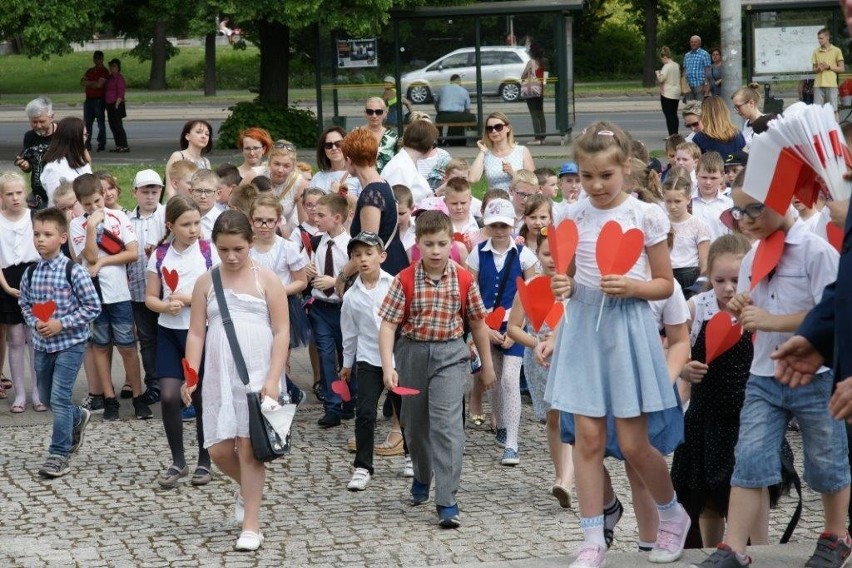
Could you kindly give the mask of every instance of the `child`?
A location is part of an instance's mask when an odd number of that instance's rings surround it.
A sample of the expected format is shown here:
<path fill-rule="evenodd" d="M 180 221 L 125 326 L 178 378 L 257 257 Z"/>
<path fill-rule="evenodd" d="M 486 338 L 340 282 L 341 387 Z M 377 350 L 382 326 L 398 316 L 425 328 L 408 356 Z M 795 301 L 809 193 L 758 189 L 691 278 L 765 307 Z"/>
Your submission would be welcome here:
<path fill-rule="evenodd" d="M 751 559 L 745 554 L 749 532 L 760 514 L 763 489 L 781 481 L 779 452 L 790 415 L 796 417 L 802 432 L 806 482 L 821 495 L 824 510 L 825 526 L 807 566 L 843 566 L 850 555 L 850 541 L 846 525 L 850 478 L 848 460 L 836 458 L 847 455 L 847 439 L 843 422 L 833 419 L 826 409 L 834 382 L 832 371 L 823 366 L 808 384 L 792 388 L 775 379 L 775 362 L 769 357 L 776 348 L 790 338 L 809 310 L 820 300 L 824 287 L 836 279 L 839 255 L 829 244 L 810 232 L 789 213 L 782 215 L 747 195 L 742 186 L 745 175 L 741 173 L 733 185 L 734 215 L 748 232 L 758 239 L 765 239 L 780 229 L 785 235 L 783 252 L 772 273 L 757 282 L 751 280 L 757 247 L 753 248 L 745 255 L 740 268 L 736 295 L 727 303 L 727 309 L 735 315 L 745 330 L 756 334 L 754 353 L 741 414 L 728 509 L 728 523 L 724 542 L 698 567 L 748 565 Z"/>
<path fill-rule="evenodd" d="M 101 306 L 96 290 L 86 270 L 60 253 L 60 246 L 68 237 L 68 223 L 64 213 L 56 208 L 48 208 L 35 212 L 33 219 L 33 240 L 41 259 L 21 280 L 19 301 L 24 320 L 31 331 L 35 350 L 36 381 L 39 386 L 41 399 L 47 402 L 53 413 L 53 426 L 47 460 L 39 470 L 39 475 L 46 478 L 57 478 L 69 472 L 69 455 L 79 450 L 90 415 L 89 411 L 71 403 L 73 387 L 81 365 L 89 333 L 89 326 L 99 313 Z M 50 318 L 45 322 L 33 313 L 35 305 L 51 300 L 55 303 L 55 310 Z"/>
<path fill-rule="evenodd" d="M 568 204 L 577 202 L 582 190 L 579 173 L 576 163 L 572 162 L 566 162 L 560 167 L 559 178 L 559 189 L 562 193 L 563 198 L 563 202 Z"/>
<path fill-rule="evenodd" d="M 534 172 L 538 181 L 541 193 L 550 200 L 552 201 L 558 196 L 558 179 L 556 174 L 553 169 L 544 167 L 542 168 L 537 168 Z"/>
<path fill-rule="evenodd" d="M 135 208 L 125 211 L 132 225 L 137 238 L 138 252 L 136 261 L 127 266 L 128 277 L 135 328 L 139 343 L 146 390 L 142 395 L 145 402 L 150 405 L 159 401 L 159 384 L 156 365 L 157 351 L 157 326 L 158 314 L 145 306 L 146 284 L 146 267 L 152 252 L 165 236 L 166 231 L 165 214 L 165 206 L 159 203 L 164 186 L 159 174 L 153 170 L 139 170 L 134 179 L 132 192 L 137 204 Z"/>
<path fill-rule="evenodd" d="M 469 368 L 470 352 L 463 338 L 465 319 L 469 325 L 482 359 L 481 380 L 488 389 L 495 381 L 489 346 L 488 333 L 483 321 L 486 312 L 477 286 L 469 274 L 448 259 L 452 238 L 452 225 L 448 216 L 438 211 L 427 211 L 421 215 L 416 226 L 417 245 L 421 252 L 422 260 L 403 270 L 393 282 L 378 315 L 382 320 L 379 333 L 379 344 L 385 388 L 403 386 L 419 389 L 421 395 L 403 397 L 401 416 L 405 426 L 414 469 L 409 503 L 414 506 L 427 502 L 433 474 L 435 479 L 435 502 L 441 528 L 458 528 L 461 524 L 456 496 L 460 481 L 464 440 L 462 405 Z M 402 332 L 394 347 L 397 328 Z"/>
<path fill-rule="evenodd" d="M 181 413 L 181 387 L 185 379 L 181 359 L 188 355 L 186 348 L 192 300 L 191 292 L 197 280 L 219 261 L 217 250 L 200 237 L 200 213 L 196 202 L 184 195 L 176 195 L 167 202 L 165 209 L 166 237 L 149 258 L 146 268 L 146 306 L 158 314 L 156 366 L 160 388 L 162 419 L 173 463 L 157 480 L 161 488 L 175 488 L 179 480 L 189 474 L 184 453 L 183 428 Z M 201 392 L 196 392 L 191 405 L 195 408 L 195 422 L 199 448 L 198 462 L 192 477 L 192 485 L 203 485 L 211 481 L 210 457 L 204 445 L 204 432 L 202 424 Z M 174 280 L 166 277 L 167 272 L 177 274 Z M 196 360 L 192 368 L 198 368 Z"/>
<path fill-rule="evenodd" d="M 684 142 L 677 146 L 675 158 L 676 165 L 683 167 L 689 173 L 692 183 L 692 198 L 698 194 L 698 180 L 696 170 L 701 154 L 700 148 L 694 142 Z"/>
<path fill-rule="evenodd" d="M 537 253 L 537 245 L 541 231 L 551 223 L 552 217 L 552 201 L 543 194 L 537 194 L 526 200 L 524 215 L 525 222 L 520 231 L 519 236 L 524 239 L 525 244 L 528 249 L 534 253 Z"/>
<path fill-rule="evenodd" d="M 743 151 L 740 151 L 730 154 L 724 157 L 724 170 L 725 184 L 727 189 L 726 193 L 728 195 L 735 179 L 739 172 L 744 170 L 747 164 L 748 157 L 748 153 Z"/>
<path fill-rule="evenodd" d="M 412 249 L 415 243 L 415 230 L 414 225 L 411 221 L 414 208 L 413 201 L 413 197 L 409 188 L 403 185 L 397 184 L 392 189 L 397 202 L 398 224 L 398 233 L 407 255 L 411 260 Z"/>
<path fill-rule="evenodd" d="M 121 193 L 121 189 L 118 184 L 114 176 L 108 172 L 104 171 L 93 172 L 100 182 L 103 190 L 104 207 L 110 209 L 115 209 L 120 210 L 122 209 L 118 201 L 118 199 Z"/>
<path fill-rule="evenodd" d="M 416 204 L 412 215 L 416 221 L 420 214 L 426 211 L 439 211 L 449 216 L 449 211 L 443 198 L 433 196 L 427 198 Z M 456 235 L 454 232 L 454 241 L 451 246 L 450 259 L 464 267 L 469 254 L 468 249 L 469 238 L 465 234 L 465 240 L 462 242 L 456 239 Z M 416 261 L 421 258 L 419 249 L 415 246 L 411 252 L 411 260 Z"/>
<path fill-rule="evenodd" d="M 112 421 L 119 419 L 119 405 L 112 382 L 110 353 L 114 344 L 122 358 L 128 383 L 131 387 L 133 407 L 137 419 L 149 419 L 153 415 L 142 397 L 141 371 L 133 320 L 126 265 L 136 261 L 138 253 L 138 243 L 130 221 L 122 211 L 104 208 L 103 189 L 99 180 L 92 174 L 83 174 L 74 180 L 73 185 L 75 194 L 86 214 L 71 220 L 70 227 L 72 252 L 92 274 L 102 302 L 102 308 L 92 328 L 92 338 L 94 361 L 105 395 L 103 420 Z"/>
<path fill-rule="evenodd" d="M 661 175 L 661 181 L 664 183 L 670 170 L 677 165 L 676 158 L 677 147 L 681 144 L 685 142 L 684 138 L 679 134 L 673 134 L 666 138 L 665 145 L 665 150 L 668 161 L 663 168 Z"/>
<path fill-rule="evenodd" d="M 241 211 L 244 215 L 248 216 L 252 204 L 260 195 L 257 188 L 252 182 L 248 184 L 243 184 L 234 189 L 229 197 L 228 208 Z"/>
<path fill-rule="evenodd" d="M 622 455 L 644 483 L 657 506 L 660 521 L 657 540 L 648 558 L 655 563 L 673 562 L 680 558 L 690 521 L 674 494 L 665 460 L 658 449 L 650 444 L 648 436 L 665 435 L 661 445 L 675 445 L 682 435 L 682 417 L 657 330 L 647 302 L 670 297 L 674 287 L 666 241 L 670 226 L 664 212 L 656 205 L 643 203 L 623 192 L 624 178 L 629 172 L 630 141 L 627 135 L 613 123 L 601 122 L 592 124 L 574 141 L 575 155 L 589 197 L 568 209 L 568 216 L 579 225 L 575 283 L 566 275 L 555 274 L 551 283 L 556 297 L 572 296 L 566 310 L 570 323 L 537 348 L 541 360 L 554 353 L 544 399 L 556 410 L 572 414 L 576 429 L 576 442 L 573 453 L 584 542 L 572 568 L 604 566 L 606 553 L 604 530 L 604 481 L 600 474 L 607 435 L 606 415 L 613 414 Z M 602 226 L 610 220 L 619 220 L 624 231 L 635 228 L 643 232 L 645 249 L 627 275 L 601 275 L 595 259 L 595 248 Z M 605 306 L 599 326 L 597 322 L 603 300 Z"/>
<path fill-rule="evenodd" d="M 733 206 L 731 198 L 724 195 L 722 191 L 724 187 L 723 178 L 723 162 L 721 156 L 716 152 L 711 151 L 701 155 L 696 171 L 698 179 L 698 193 L 692 198 L 692 214 L 696 217 L 705 221 L 709 229 L 712 240 L 730 232 L 720 219 L 721 214 Z"/>
<path fill-rule="evenodd" d="M 170 165 L 167 169 L 167 176 L 166 199 L 170 198 L 174 195 L 179 194 L 189 196 L 192 176 L 199 168 L 194 162 L 187 160 L 177 160 Z"/>
<path fill-rule="evenodd" d="M 0 323 L 5 329 L 5 338 L 9 346 L 8 361 L 15 392 L 15 399 L 11 406 L 11 413 L 24 413 L 26 402 L 25 371 L 25 352 L 29 352 L 32 383 L 32 397 L 33 409 L 38 412 L 46 411 L 47 407 L 40 398 L 37 376 L 32 367 L 34 361 L 33 342 L 24 320 L 18 300 L 20 296 L 21 278 L 28 268 L 39 262 L 39 254 L 33 242 L 33 226 L 26 200 L 25 181 L 21 175 L 13 171 L 0 172 L 0 202 L 2 206 L 0 213 L 0 304 Z"/>
<path fill-rule="evenodd" d="M 237 167 L 232 164 L 225 164 L 220 165 L 216 168 L 215 172 L 219 178 L 219 191 L 215 207 L 221 212 L 228 208 L 229 199 L 232 191 L 240 185 L 242 178 Z"/>
<path fill-rule="evenodd" d="M 454 233 L 459 233 L 467 235 L 478 230 L 480 226 L 471 212 L 472 197 L 470 183 L 464 178 L 457 177 L 449 179 L 446 183 L 444 195 L 443 199 L 449 212 L 449 215 L 453 224 Z"/>
<path fill-rule="evenodd" d="M 312 168 L 309 163 L 302 161 L 296 162 L 296 169 L 300 174 L 303 180 L 310 186 L 313 179 L 313 172 Z"/>
<path fill-rule="evenodd" d="M 517 290 L 516 280 L 520 275 L 526 280 L 535 274 L 536 256 L 524 246 L 515 244 L 512 235 L 515 209 L 511 202 L 497 198 L 487 204 L 484 214 L 484 221 L 490 232 L 490 238 L 477 246 L 468 258 L 467 266 L 483 292 L 483 303 L 490 312 L 499 306 L 509 311 Z M 491 358 L 498 378 L 492 398 L 496 420 L 496 439 L 498 444 L 505 447 L 501 461 L 501 465 L 512 466 L 519 464 L 518 439 L 521 406 L 519 382 L 524 347 L 506 336 L 506 320 L 498 330 L 489 329 L 488 333 L 491 345 Z"/>
<path fill-rule="evenodd" d="M 708 251 L 710 244 L 710 233 L 707 223 L 689 213 L 691 182 L 688 172 L 680 166 L 676 166 L 670 170 L 663 187 L 663 193 L 666 207 L 674 233 L 674 241 L 671 253 L 671 260 L 674 277 L 684 290 L 692 286 L 700 275 L 706 273 Z"/>
<path fill-rule="evenodd" d="M 631 159 L 631 170 L 629 175 L 626 180 L 625 188 L 631 192 L 641 201 L 648 203 L 656 203 L 662 207 L 663 201 L 662 189 L 659 175 L 655 170 L 651 168 L 643 161 L 635 157 Z"/>
<path fill-rule="evenodd" d="M 512 228 L 513 232 L 517 233 L 523 225 L 524 220 L 525 200 L 529 197 L 540 192 L 537 179 L 534 173 L 528 170 L 519 170 L 513 175 L 510 188 L 511 202 L 515 210 L 514 221 Z"/>
<path fill-rule="evenodd" d="M 205 403 L 203 408 L 204 444 L 220 470 L 239 484 L 235 497 L 234 520 L 241 525 L 241 533 L 234 547 L 238 551 L 255 551 L 262 545 L 264 539 L 259 527 L 259 515 L 266 470 L 264 464 L 254 458 L 249 432 L 249 417 L 245 397 L 246 387 L 240 378 L 223 324 L 222 312 L 212 285 L 212 275 L 207 273 L 200 276 L 192 288 L 190 331 L 186 343 L 186 359 L 189 366 L 200 371 L 203 363 L 204 379 L 200 386 Z M 227 306 L 247 369 L 250 391 L 277 400 L 279 392 L 279 380 L 284 372 L 288 341 L 288 326 L 286 298 L 280 279 L 268 270 L 253 265 L 249 253 L 254 238 L 247 218 L 240 211 L 226 211 L 216 220 L 212 234 L 218 252 L 226 261 L 213 270 L 219 271 Z M 180 388 L 184 402 L 195 401 L 196 386 Z"/>
<path fill-rule="evenodd" d="M 335 291 L 336 277 L 349 261 L 347 247 L 350 237 L 342 225 L 348 216 L 348 200 L 338 194 L 328 194 L 319 199 L 316 209 L 316 225 L 323 234 L 315 250 L 313 262 L 316 275 L 312 280 L 312 297 L 309 310 L 309 319 L 311 323 L 320 363 L 320 371 L 323 383 L 325 413 L 317 422 L 322 428 L 338 427 L 343 419 L 354 418 L 354 400 L 356 396 L 356 384 L 353 379 L 350 388 L 353 401 L 343 402 L 340 396 L 331 389 L 331 385 L 338 377 L 338 369 L 342 362 L 342 340 L 340 323 L 341 311 L 341 299 Z"/>
<path fill-rule="evenodd" d="M 435 196 L 441 197 L 444 196 L 447 182 L 452 179 L 460 178 L 468 181 L 470 168 L 466 160 L 459 158 L 450 160 L 447 164 L 444 171 L 444 182 L 435 191 Z M 471 200 L 470 208 L 477 222 L 481 221 L 481 212 L 482 202 L 476 197 L 472 195 Z"/>
<path fill-rule="evenodd" d="M 83 215 L 84 211 L 77 200 L 73 190 L 73 185 L 71 181 L 63 180 L 54 193 L 54 203 L 57 208 L 64 212 L 68 221 L 78 216 Z M 67 244 L 62 248 L 67 248 Z"/>
<path fill-rule="evenodd" d="M 559 501 L 561 508 L 570 508 L 572 490 L 574 482 L 574 470 L 572 460 L 572 449 L 570 445 L 562 442 L 560 435 L 560 420 L 559 412 L 550 408 L 543 399 L 547 380 L 547 369 L 535 360 L 534 350 L 538 343 L 549 336 L 553 331 L 544 323 L 537 333 L 530 326 L 525 324 L 525 311 L 517 294 L 512 306 L 508 324 L 508 334 L 510 338 L 525 347 L 523 362 L 524 373 L 532 400 L 534 416 L 540 422 L 546 422 L 549 453 L 555 470 L 555 480 L 549 492 Z M 551 255 L 546 233 L 539 232 L 537 236 L 537 257 L 544 276 L 552 276 L 555 272 L 554 260 Z"/>
<path fill-rule="evenodd" d="M 212 233 L 212 228 L 215 221 L 221 212 L 216 206 L 220 189 L 220 178 L 214 171 L 205 169 L 200 169 L 192 176 L 190 184 L 190 196 L 197 203 L 201 217 L 201 238 L 209 238 Z"/>
<path fill-rule="evenodd" d="M 343 361 L 340 378 L 348 381 L 351 377 L 353 364 L 357 362 L 357 371 L 359 392 L 356 404 L 356 456 L 353 464 L 355 470 L 347 488 L 351 491 L 364 491 L 373 473 L 373 453 L 378 399 L 384 389 L 378 339 L 380 321 L 378 312 L 394 278 L 380 268 L 386 256 L 383 242 L 376 233 L 362 232 L 350 240 L 347 246 L 351 258 L 356 262 L 359 274 L 349 291 L 344 296 L 341 318 L 341 325 L 343 341 Z"/>

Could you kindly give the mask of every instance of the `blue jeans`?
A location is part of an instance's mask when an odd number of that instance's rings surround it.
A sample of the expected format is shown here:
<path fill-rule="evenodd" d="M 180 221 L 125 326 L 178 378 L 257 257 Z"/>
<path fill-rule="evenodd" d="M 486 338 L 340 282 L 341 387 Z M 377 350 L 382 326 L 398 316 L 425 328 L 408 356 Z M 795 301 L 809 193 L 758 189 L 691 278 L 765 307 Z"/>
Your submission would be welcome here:
<path fill-rule="evenodd" d="M 35 368 L 41 400 L 48 404 L 53 414 L 53 427 L 50 446 L 48 450 L 49 454 L 67 457 L 71 449 L 73 428 L 81 419 L 81 409 L 72 403 L 73 388 L 82 363 L 87 342 L 81 342 L 66 349 L 51 353 L 35 350 Z"/>
<path fill-rule="evenodd" d="M 340 396 L 331 390 L 331 383 L 338 379 L 338 370 L 342 365 L 342 336 L 340 324 L 341 304 L 314 300 L 310 306 L 309 317 L 313 330 L 315 342 L 320 362 L 320 374 L 322 379 L 325 396 L 324 407 L 326 411 L 341 413 L 343 401 Z M 357 392 L 356 380 L 352 380 L 349 386 L 353 401 Z"/>
<path fill-rule="evenodd" d="M 97 140 L 98 144 L 98 148 L 104 148 L 106 144 L 105 114 L 106 106 L 103 98 L 86 98 L 84 102 L 83 112 L 84 116 L 84 122 L 87 130 L 85 144 L 88 149 L 91 149 L 91 139 L 93 132 L 93 123 L 97 118 L 98 132 Z"/>

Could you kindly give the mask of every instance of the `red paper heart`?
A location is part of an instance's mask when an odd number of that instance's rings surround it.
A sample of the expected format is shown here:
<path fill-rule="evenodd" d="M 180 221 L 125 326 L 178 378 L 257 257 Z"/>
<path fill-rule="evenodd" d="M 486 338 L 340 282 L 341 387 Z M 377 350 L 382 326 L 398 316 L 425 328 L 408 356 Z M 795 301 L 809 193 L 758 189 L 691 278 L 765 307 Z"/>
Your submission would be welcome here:
<path fill-rule="evenodd" d="M 564 313 L 565 305 L 561 302 L 555 302 L 552 307 L 545 319 L 545 322 L 549 328 L 553 331 L 557 328 L 562 318 Z"/>
<path fill-rule="evenodd" d="M 618 222 L 613 220 L 606 223 L 601 231 L 596 244 L 596 259 L 602 276 L 609 275 L 624 275 L 635 265 L 641 254 L 644 247 L 644 234 L 637 227 L 624 232 Z"/>
<path fill-rule="evenodd" d="M 349 402 L 351 399 L 351 395 L 349 387 L 348 382 L 341 380 L 336 380 L 331 383 L 331 390 L 340 396 L 343 402 Z"/>
<path fill-rule="evenodd" d="M 493 330 L 499 331 L 505 317 L 506 310 L 502 306 L 498 306 L 490 313 L 484 318 L 486 325 Z"/>
<path fill-rule="evenodd" d="M 555 300 L 553 293 L 550 286 L 550 278 L 545 276 L 536 276 L 527 284 L 522 277 L 517 277 L 517 289 L 520 301 L 524 309 L 526 317 L 533 329 L 538 332 L 554 304 Z"/>
<path fill-rule="evenodd" d="M 550 248 L 551 255 L 554 259 L 557 274 L 566 274 L 575 255 L 579 239 L 578 229 L 573 220 L 567 219 L 560 223 L 558 227 L 549 226 L 547 230 L 547 237 Z"/>
<path fill-rule="evenodd" d="M 41 321 L 46 323 L 54 313 L 56 309 L 56 303 L 52 300 L 39 303 L 32 304 L 32 312 L 35 317 Z"/>
<path fill-rule="evenodd" d="M 409 387 L 398 386 L 390 390 L 396 394 L 402 396 L 407 396 L 416 395 L 420 394 L 420 391 L 421 390 Z"/>
<path fill-rule="evenodd" d="M 841 251 L 844 236 L 843 229 L 842 229 L 833 223 L 829 222 L 826 227 L 827 237 L 828 242 L 839 252 Z"/>
<path fill-rule="evenodd" d="M 785 234 L 782 230 L 778 230 L 759 242 L 753 261 L 750 286 L 751 291 L 766 277 L 776 268 L 784 249 Z"/>
<path fill-rule="evenodd" d="M 453 241 L 460 242 L 464 244 L 465 242 L 465 237 L 464 233 L 459 232 L 455 232 L 453 235 Z"/>
<path fill-rule="evenodd" d="M 179 276 L 177 270 L 175 269 L 170 270 L 166 267 L 162 267 L 161 270 L 163 277 L 163 279 L 167 285 L 170 289 L 173 294 L 178 286 L 179 280 Z"/>
<path fill-rule="evenodd" d="M 199 379 L 197 371 L 191 367 L 186 358 L 182 358 L 182 366 L 184 375 L 185 383 L 187 387 L 192 387 L 197 384 Z"/>
<path fill-rule="evenodd" d="M 705 364 L 709 365 L 718 357 L 733 347 L 741 338 L 743 331 L 742 326 L 732 321 L 730 314 L 726 312 L 718 312 L 708 321 L 705 331 Z"/>

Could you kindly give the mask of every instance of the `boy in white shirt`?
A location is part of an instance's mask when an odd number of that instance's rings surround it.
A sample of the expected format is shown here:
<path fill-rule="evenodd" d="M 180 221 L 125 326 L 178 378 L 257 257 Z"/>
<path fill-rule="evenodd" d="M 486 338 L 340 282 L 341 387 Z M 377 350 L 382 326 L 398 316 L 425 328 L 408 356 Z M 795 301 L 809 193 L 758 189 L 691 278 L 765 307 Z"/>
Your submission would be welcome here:
<path fill-rule="evenodd" d="M 201 216 L 202 238 L 208 240 L 212 239 L 212 228 L 221 211 L 216 205 L 220 189 L 220 178 L 214 171 L 205 169 L 199 169 L 192 177 L 190 184 L 190 196 L 198 205 Z"/>
<path fill-rule="evenodd" d="M 460 233 L 464 235 L 468 235 L 479 230 L 479 226 L 471 211 L 472 197 L 469 180 L 462 178 L 452 178 L 447 181 L 445 186 L 444 201 L 447 207 L 453 226 L 454 233 Z"/>
<path fill-rule="evenodd" d="M 710 230 L 711 242 L 721 236 L 730 232 L 720 219 L 721 214 L 733 206 L 733 200 L 723 194 L 724 182 L 723 172 L 724 164 L 721 155 L 716 152 L 708 152 L 700 156 L 697 167 L 698 187 L 698 194 L 692 198 L 692 213 L 695 217 L 704 220 Z"/>
<path fill-rule="evenodd" d="M 696 170 L 701 154 L 700 148 L 694 142 L 684 142 L 677 146 L 675 157 L 676 165 L 683 167 L 689 172 L 692 183 L 692 197 L 696 196 L 698 192 L 698 183 Z"/>

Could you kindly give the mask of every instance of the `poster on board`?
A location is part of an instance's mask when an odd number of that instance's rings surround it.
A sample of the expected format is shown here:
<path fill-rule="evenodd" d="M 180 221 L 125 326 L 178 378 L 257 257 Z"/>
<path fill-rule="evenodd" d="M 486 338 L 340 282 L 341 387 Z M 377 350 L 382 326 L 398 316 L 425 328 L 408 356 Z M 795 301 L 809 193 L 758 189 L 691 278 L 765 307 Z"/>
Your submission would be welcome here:
<path fill-rule="evenodd" d="M 337 40 L 337 55 L 339 68 L 354 68 L 377 67 L 378 63 L 377 58 L 377 41 L 374 37 L 369 39 L 359 39 Z"/>
<path fill-rule="evenodd" d="M 811 58 L 814 51 L 819 45 L 817 39 L 817 34 L 823 26 L 799 26 L 758 28 L 754 28 L 754 75 L 794 74 L 813 73 Z"/>

